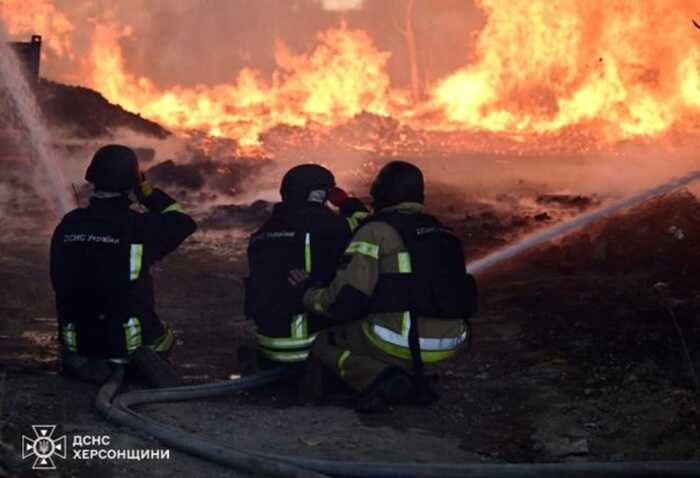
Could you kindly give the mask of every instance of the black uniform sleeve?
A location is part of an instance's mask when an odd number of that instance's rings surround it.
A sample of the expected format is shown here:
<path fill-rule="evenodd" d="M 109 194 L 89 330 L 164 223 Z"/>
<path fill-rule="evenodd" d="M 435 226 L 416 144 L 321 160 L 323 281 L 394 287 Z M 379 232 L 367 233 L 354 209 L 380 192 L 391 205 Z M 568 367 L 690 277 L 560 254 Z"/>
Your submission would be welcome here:
<path fill-rule="evenodd" d="M 348 197 L 340 206 L 339 210 L 345 217 L 350 217 L 358 213 L 368 213 L 368 210 L 364 204 L 358 199 L 354 197 Z"/>
<path fill-rule="evenodd" d="M 181 207 L 174 199 L 161 190 L 156 188 L 143 202 L 149 212 L 142 217 L 145 222 L 144 230 L 144 246 L 148 257 L 154 262 L 161 259 L 175 250 L 188 237 L 195 232 L 197 227 L 195 222 Z"/>

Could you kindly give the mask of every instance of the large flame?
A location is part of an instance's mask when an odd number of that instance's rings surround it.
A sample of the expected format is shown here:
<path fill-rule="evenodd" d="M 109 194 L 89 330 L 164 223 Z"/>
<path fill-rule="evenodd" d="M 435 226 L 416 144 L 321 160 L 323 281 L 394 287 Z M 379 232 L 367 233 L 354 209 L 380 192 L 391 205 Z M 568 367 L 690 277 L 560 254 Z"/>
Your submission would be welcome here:
<path fill-rule="evenodd" d="M 700 62 L 700 34 L 691 27 L 694 2 L 669 0 L 649 1 L 610 0 L 605 2 L 576 1 L 480 0 L 480 5 L 487 11 L 488 21 L 478 40 L 477 61 L 446 78 L 433 91 L 434 101 L 446 121 L 440 126 L 481 128 L 493 131 L 532 133 L 554 132 L 568 126 L 587 123 L 610 140 L 662 133 L 685 119 L 689 113 L 696 114 L 700 105 L 700 84 L 697 79 Z"/>
<path fill-rule="evenodd" d="M 201 85 L 194 88 L 175 87 L 169 90 L 159 89 L 149 78 L 135 76 L 127 71 L 119 43 L 119 37 L 131 35 L 131 29 L 112 26 L 97 26 L 96 39 L 91 56 L 91 84 L 112 101 L 172 128 L 205 129 L 210 135 L 234 137 L 243 145 L 257 145 L 259 134 L 279 124 L 305 126 L 311 122 L 331 126 L 365 111 L 381 114 L 389 114 L 388 104 L 390 81 L 386 69 L 386 63 L 391 54 L 377 51 L 368 35 L 360 30 L 350 30 L 344 27 L 328 30 L 317 35 L 318 44 L 310 54 L 294 54 L 282 43 L 278 44 L 275 56 L 278 67 L 270 80 L 263 79 L 259 73 L 250 69 L 243 69 L 232 82 L 211 87 Z"/>
<path fill-rule="evenodd" d="M 293 52 L 281 42 L 275 50 L 277 69 L 270 77 L 252 69 L 243 69 L 227 84 L 164 88 L 152 80 L 129 71 L 119 40 L 134 34 L 130 26 L 108 20 L 95 27 L 91 53 L 84 65 L 83 78 L 112 101 L 176 130 L 195 129 L 234 139 L 244 146 L 259 146 L 261 134 L 280 124 L 323 129 L 341 124 L 363 112 L 389 116 L 416 130 L 495 134 L 522 143 L 533 137 L 566 138 L 572 131 L 593 137 L 596 144 L 611 144 L 632 138 L 657 138 L 667 133 L 697 127 L 700 110 L 700 32 L 691 26 L 695 0 L 609 0 L 603 3 L 586 0 L 476 0 L 487 16 L 485 25 L 478 35 L 475 50 L 469 59 L 465 49 L 463 67 L 428 86 L 423 100 L 412 100 L 407 88 L 393 86 L 386 66 L 391 53 L 380 51 L 366 32 L 343 25 L 317 34 L 316 47 L 307 52 Z M 41 27 L 57 33 L 52 48 L 63 55 L 71 51 L 66 39 L 74 25 L 47 0 L 40 0 L 41 9 L 23 9 L 19 0 L 3 0 L 0 15 L 9 19 L 10 31 Z"/>

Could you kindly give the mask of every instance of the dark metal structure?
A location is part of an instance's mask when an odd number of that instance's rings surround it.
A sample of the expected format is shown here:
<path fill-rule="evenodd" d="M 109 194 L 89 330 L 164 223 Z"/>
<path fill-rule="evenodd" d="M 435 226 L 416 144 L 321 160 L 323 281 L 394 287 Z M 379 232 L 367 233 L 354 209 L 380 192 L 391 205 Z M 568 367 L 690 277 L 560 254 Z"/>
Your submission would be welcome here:
<path fill-rule="evenodd" d="M 30 42 L 11 42 L 10 45 L 15 52 L 20 62 L 24 67 L 28 78 L 34 81 L 38 81 L 40 72 L 40 62 L 42 38 L 40 35 L 32 35 Z"/>

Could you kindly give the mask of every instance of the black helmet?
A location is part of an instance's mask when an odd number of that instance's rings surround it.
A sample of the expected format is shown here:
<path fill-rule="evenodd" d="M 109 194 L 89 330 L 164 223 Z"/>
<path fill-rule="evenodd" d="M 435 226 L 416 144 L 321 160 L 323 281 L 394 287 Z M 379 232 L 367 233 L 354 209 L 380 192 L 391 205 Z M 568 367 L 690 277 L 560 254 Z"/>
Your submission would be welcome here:
<path fill-rule="evenodd" d="M 398 204 L 404 202 L 409 202 L 424 203 L 424 182 L 423 175 L 420 169 L 414 165 L 403 161 L 392 161 L 384 166 L 380 171 L 373 183 L 370 192 L 373 199 L 373 208 L 377 210 Z"/>
<path fill-rule="evenodd" d="M 292 168 L 283 177 L 280 189 L 280 193 L 283 201 L 302 201 L 325 202 L 327 193 L 331 188 L 335 186 L 335 179 L 331 171 L 321 166 L 314 164 L 304 164 Z M 322 193 L 311 194 L 317 191 L 322 191 Z"/>
<path fill-rule="evenodd" d="M 96 190 L 111 192 L 121 192 L 133 190 L 140 184 L 140 176 L 137 156 L 133 150 L 125 146 L 112 144 L 100 148 L 95 154 L 86 172 L 85 179 L 89 182 L 94 184 Z"/>

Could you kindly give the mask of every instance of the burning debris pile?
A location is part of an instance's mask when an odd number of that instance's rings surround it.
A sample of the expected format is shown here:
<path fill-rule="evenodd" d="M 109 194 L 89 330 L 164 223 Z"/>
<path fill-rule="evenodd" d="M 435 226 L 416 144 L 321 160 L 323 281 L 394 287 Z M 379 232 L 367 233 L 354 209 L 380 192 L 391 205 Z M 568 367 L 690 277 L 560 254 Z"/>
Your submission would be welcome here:
<path fill-rule="evenodd" d="M 263 159 L 231 156 L 227 158 L 219 158 L 215 159 L 200 150 L 192 153 L 188 162 L 178 162 L 168 159 L 153 166 L 145 172 L 150 179 L 165 187 L 174 187 L 178 195 L 186 202 L 192 199 L 200 201 L 215 201 L 219 195 L 230 196 L 235 196 L 248 186 L 247 182 L 259 174 L 270 163 Z"/>
<path fill-rule="evenodd" d="M 293 154 L 302 155 L 306 152 L 324 148 L 330 151 L 367 151 L 382 156 L 389 156 L 426 151 L 427 138 L 423 135 L 393 118 L 363 111 L 347 121 L 331 128 L 326 128 L 321 125 L 310 124 L 305 127 L 297 127 L 285 125 L 278 125 L 261 135 L 261 141 L 265 150 L 273 154 L 279 154 L 288 155 Z"/>
<path fill-rule="evenodd" d="M 42 78 L 36 89 L 37 100 L 47 121 L 50 125 L 57 126 L 72 137 L 85 139 L 109 137 L 119 129 L 127 129 L 143 135 L 161 139 L 168 137 L 171 133 L 158 124 L 133 113 L 126 111 L 120 106 L 111 103 L 101 94 L 88 88 L 76 86 L 70 86 L 47 80 Z"/>
<path fill-rule="evenodd" d="M 340 152 L 359 152 L 382 157 L 413 155 L 443 159 L 449 155 L 470 152 L 487 152 L 494 155 L 521 155 L 523 151 L 549 153 L 553 152 L 592 151 L 600 148 L 593 137 L 581 131 L 574 131 L 528 136 L 526 148 L 522 141 L 500 134 L 481 131 L 430 131 L 402 123 L 394 117 L 363 111 L 347 120 L 330 127 L 311 122 L 302 127 L 278 124 L 260 135 L 260 148 L 254 149 L 264 155 L 313 159 L 324 153 L 336 154 Z"/>
<path fill-rule="evenodd" d="M 465 150 L 514 152 L 540 150 L 594 151 L 631 140 L 654 140 L 697 132 L 700 97 L 697 32 L 690 21 L 697 7 L 692 0 L 677 0 L 671 9 L 664 0 L 630 4 L 577 2 L 556 6 L 545 0 L 480 0 L 473 6 L 448 6 L 430 3 L 408 16 L 405 37 L 410 59 L 397 45 L 391 25 L 397 5 L 386 7 L 380 29 L 370 16 L 379 11 L 365 1 L 365 16 L 352 17 L 353 25 L 318 8 L 319 2 L 295 2 L 281 6 L 277 15 L 295 15 L 299 9 L 313 15 L 312 3 L 320 17 L 301 24 L 302 28 L 275 32 L 274 41 L 264 42 L 259 28 L 253 39 L 245 38 L 229 51 L 214 51 L 210 56 L 232 66 L 225 76 L 210 77 L 205 69 L 183 82 L 172 70 L 194 70 L 207 61 L 178 54 L 176 68 L 171 59 L 143 62 L 145 48 L 133 48 L 135 40 L 179 26 L 158 24 L 161 15 L 149 5 L 142 17 L 155 21 L 155 26 L 124 14 L 97 12 L 94 20 L 75 27 L 86 13 L 73 2 L 42 1 L 34 4 L 13 0 L 0 3 L 0 12 L 11 35 L 26 34 L 31 21 L 47 26 L 47 47 L 61 81 L 80 82 L 104 94 L 108 100 L 178 132 L 198 130 L 215 137 L 235 139 L 246 154 L 263 149 L 267 155 L 291 145 L 316 144 L 330 134 L 335 142 L 384 155 L 406 151 Z M 209 51 L 213 49 L 208 32 L 202 32 L 198 21 L 191 21 L 200 31 L 172 36 L 189 38 L 198 33 Z M 228 15 L 244 17 L 222 7 L 221 21 L 235 23 Z M 435 25 L 455 27 L 455 32 L 443 31 Z M 291 30 L 304 41 L 284 36 Z M 193 20 L 194 11 L 176 21 Z M 470 24 L 468 16 L 484 21 Z M 445 16 L 456 18 L 445 24 Z"/>

